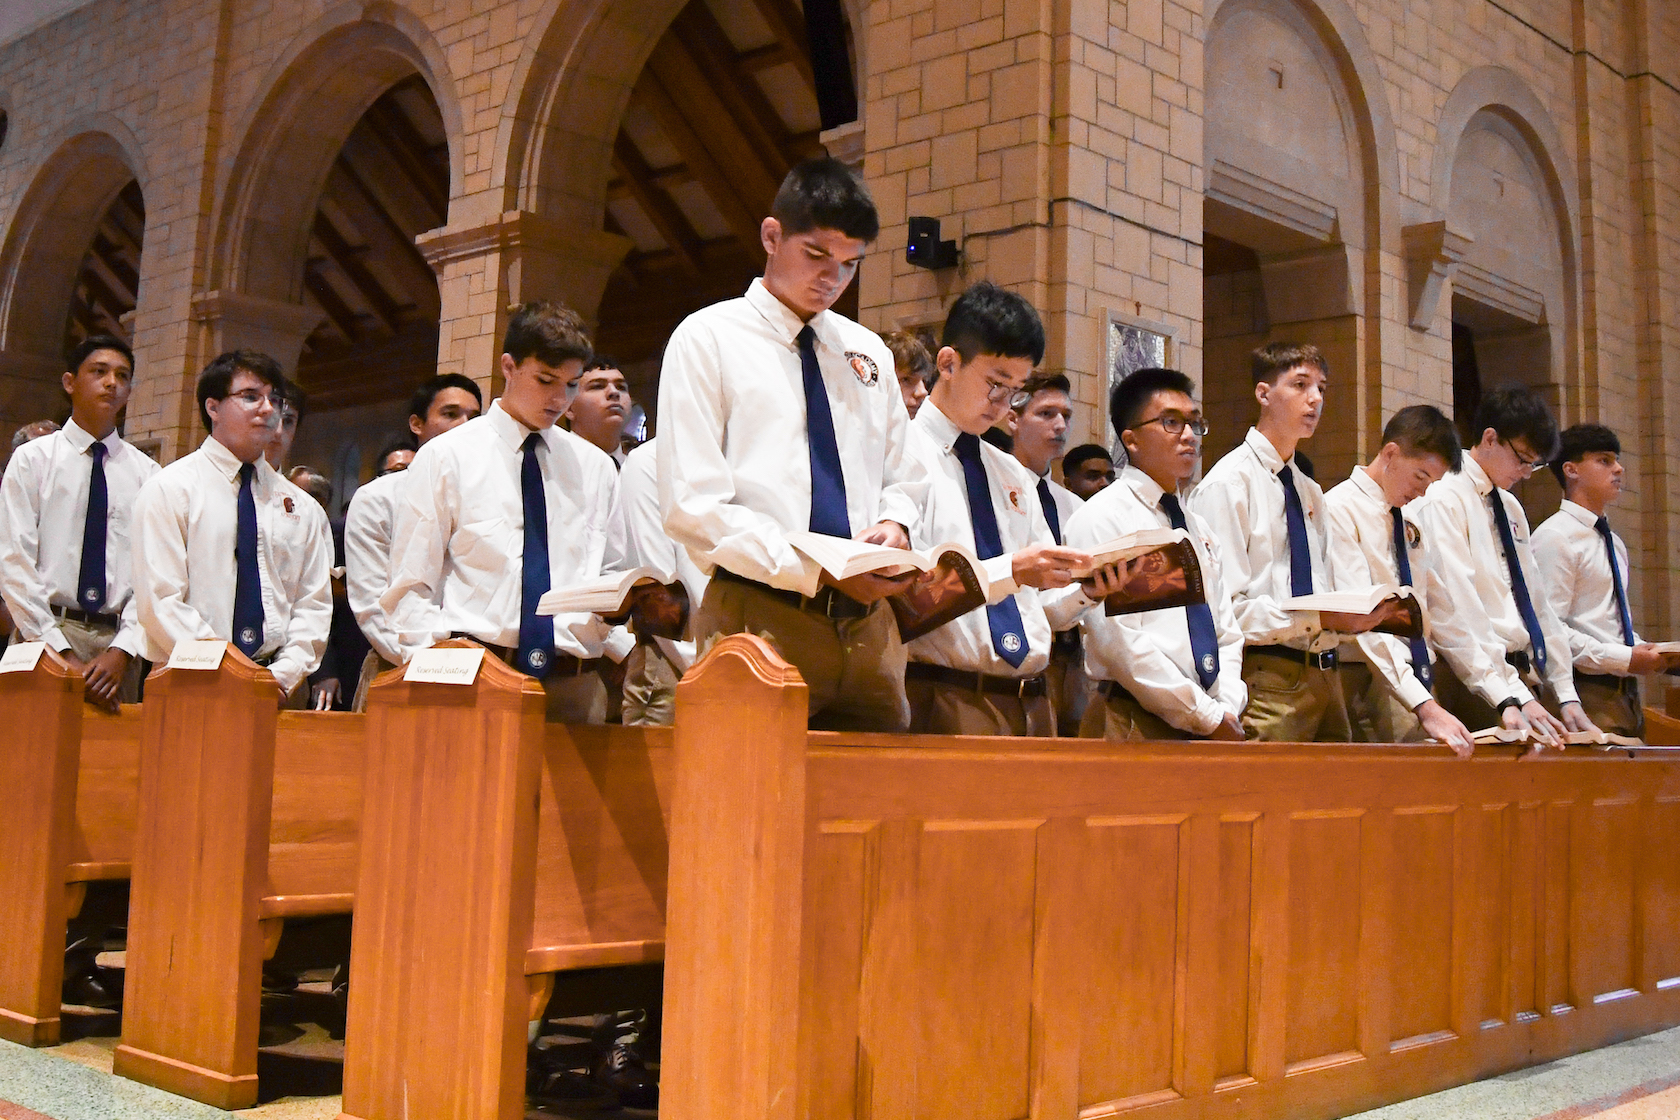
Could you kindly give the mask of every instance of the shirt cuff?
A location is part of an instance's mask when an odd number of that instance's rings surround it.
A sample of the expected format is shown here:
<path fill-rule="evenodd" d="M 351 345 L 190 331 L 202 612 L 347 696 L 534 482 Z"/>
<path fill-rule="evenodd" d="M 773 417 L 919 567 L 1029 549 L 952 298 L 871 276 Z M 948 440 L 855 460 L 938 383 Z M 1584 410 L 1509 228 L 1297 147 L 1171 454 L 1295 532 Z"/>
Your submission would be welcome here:
<path fill-rule="evenodd" d="M 1414 712 L 1423 704 L 1433 698 L 1432 694 L 1414 674 L 1407 674 L 1401 681 L 1399 691 L 1401 700 L 1408 710 Z"/>
<path fill-rule="evenodd" d="M 43 631 L 38 640 L 45 643 L 47 647 L 58 653 L 62 654 L 70 650 L 70 644 L 60 628 L 56 625 Z"/>
<path fill-rule="evenodd" d="M 603 643 L 603 653 L 616 663 L 622 663 L 637 643 L 635 637 L 625 626 L 615 626 Z"/>

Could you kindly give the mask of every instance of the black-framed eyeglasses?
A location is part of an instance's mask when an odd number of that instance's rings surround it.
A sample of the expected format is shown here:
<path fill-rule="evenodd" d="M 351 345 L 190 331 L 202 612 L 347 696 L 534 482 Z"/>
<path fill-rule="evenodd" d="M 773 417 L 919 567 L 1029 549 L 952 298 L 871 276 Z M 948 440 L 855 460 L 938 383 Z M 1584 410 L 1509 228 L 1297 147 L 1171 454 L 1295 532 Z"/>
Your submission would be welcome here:
<path fill-rule="evenodd" d="M 1209 429 L 1207 421 L 1201 417 L 1187 417 L 1175 412 L 1167 412 L 1151 419 L 1139 422 L 1135 427 L 1158 423 L 1162 426 L 1164 432 L 1172 436 L 1180 436 L 1187 427 L 1198 438 L 1205 437 Z"/>
<path fill-rule="evenodd" d="M 1531 459 L 1523 455 L 1516 447 L 1512 441 L 1502 439 L 1501 442 L 1510 450 L 1520 469 L 1526 474 L 1532 474 L 1547 462 L 1546 458 L 1542 456 L 1537 456 Z"/>
<path fill-rule="evenodd" d="M 267 403 L 279 407 L 281 403 L 272 396 L 260 390 L 250 388 L 227 393 L 227 399 L 237 400 L 247 408 L 256 409 Z"/>

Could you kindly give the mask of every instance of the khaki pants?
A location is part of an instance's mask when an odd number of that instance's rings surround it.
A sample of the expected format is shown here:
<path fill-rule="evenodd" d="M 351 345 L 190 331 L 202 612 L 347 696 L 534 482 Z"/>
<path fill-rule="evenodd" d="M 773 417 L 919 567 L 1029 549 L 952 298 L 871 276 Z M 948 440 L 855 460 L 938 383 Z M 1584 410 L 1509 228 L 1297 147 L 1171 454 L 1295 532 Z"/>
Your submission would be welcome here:
<path fill-rule="evenodd" d="M 1643 707 L 1639 683 L 1637 677 L 1620 677 L 1608 675 L 1584 674 L 1576 672 L 1575 684 L 1585 713 L 1601 730 L 1625 736 L 1642 738 L 1644 731 Z"/>
<path fill-rule="evenodd" d="M 608 692 L 605 684 L 598 673 L 591 669 L 580 673 L 552 672 L 541 681 L 546 697 L 545 720 L 550 723 L 585 724 L 605 724 L 608 708 Z"/>
<path fill-rule="evenodd" d="M 641 642 L 627 656 L 625 681 L 623 687 L 622 723 L 627 726 L 670 726 L 674 720 L 675 692 L 682 674 L 655 642 Z"/>
<path fill-rule="evenodd" d="M 70 652 L 80 660 L 86 662 L 106 651 L 116 636 L 116 628 L 92 624 L 60 617 L 58 624 L 70 647 Z M 139 701 L 142 676 L 142 658 L 131 655 L 128 668 L 118 688 L 118 700 L 122 703 L 135 703 Z"/>
<path fill-rule="evenodd" d="M 370 650 L 364 658 L 360 671 L 351 707 L 352 712 L 360 713 L 366 710 L 368 690 L 378 675 L 398 667 L 385 660 L 378 652 Z"/>
<path fill-rule="evenodd" d="M 708 649 L 718 636 L 744 632 L 762 636 L 798 670 L 809 690 L 810 727 L 831 730 L 904 731 L 910 718 L 904 683 L 906 657 L 891 610 L 884 601 L 874 604 L 867 615 L 858 619 L 835 619 L 795 606 L 762 588 L 725 579 L 712 580 L 692 624 L 701 650 Z"/>
<path fill-rule="evenodd" d="M 1082 647 L 1077 643 L 1069 644 L 1058 634 L 1053 646 L 1046 672 L 1048 694 L 1056 711 L 1057 734 L 1064 736 L 1076 736 L 1082 734 L 1082 719 L 1094 700 L 1092 685 L 1084 670 Z"/>
<path fill-rule="evenodd" d="M 1472 734 L 1482 730 L 1502 726 L 1500 715 L 1495 707 L 1465 685 L 1445 659 L 1441 658 L 1435 662 L 1436 673 L 1435 694 L 1439 702 L 1452 714 L 1461 720 Z M 1548 712 L 1555 716 L 1560 715 L 1554 692 L 1531 672 L 1520 675 L 1523 682 Z"/>
<path fill-rule="evenodd" d="M 1382 675 L 1363 662 L 1341 661 L 1338 665 L 1353 741 L 1364 743 L 1403 743 L 1424 741 L 1427 737 L 1417 716 L 1391 691 Z"/>
<path fill-rule="evenodd" d="M 936 681 L 908 680 L 906 686 L 911 712 L 910 730 L 915 733 L 950 735 L 977 735 L 1049 737 L 1055 735 L 1055 715 L 1048 694 L 1026 699 L 1019 697 L 964 688 Z"/>
<path fill-rule="evenodd" d="M 1247 738 L 1264 741 L 1297 742 L 1349 742 L 1351 737 L 1346 704 L 1337 670 L 1305 665 L 1304 659 L 1250 650 L 1245 651 L 1242 674 L 1249 693 L 1249 702 L 1241 720 Z"/>
<path fill-rule="evenodd" d="M 1146 708 L 1128 692 L 1114 687 L 1105 698 L 1098 692 L 1086 710 L 1080 726 L 1081 737 L 1123 741 L 1191 740 L 1196 736 L 1173 726 Z"/>

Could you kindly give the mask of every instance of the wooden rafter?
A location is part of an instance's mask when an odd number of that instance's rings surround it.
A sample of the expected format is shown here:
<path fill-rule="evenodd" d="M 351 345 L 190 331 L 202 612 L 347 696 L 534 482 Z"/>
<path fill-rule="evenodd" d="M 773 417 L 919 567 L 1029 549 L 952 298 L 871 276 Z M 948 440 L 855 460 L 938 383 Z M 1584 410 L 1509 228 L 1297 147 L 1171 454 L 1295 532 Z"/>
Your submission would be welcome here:
<path fill-rule="evenodd" d="M 361 176 L 346 161 L 338 160 L 329 176 L 327 194 L 332 203 L 348 220 L 389 270 L 400 276 L 407 298 L 393 301 L 425 309 L 424 313 L 435 314 L 438 308 L 435 274 L 412 239 L 418 232 L 405 230 L 380 202 Z M 330 204 L 323 198 L 323 207 Z"/>
<path fill-rule="evenodd" d="M 621 131 L 615 141 L 614 152 L 615 167 L 626 182 L 636 202 L 677 257 L 693 275 L 698 276 L 702 273 L 698 236 L 680 209 L 663 190 L 651 184 L 652 172 L 634 143 Z"/>
<path fill-rule="evenodd" d="M 631 101 L 651 113 L 666 136 L 673 144 L 696 179 L 706 191 L 732 231 L 743 240 L 756 247 L 761 216 L 768 210 L 763 207 L 749 207 L 737 193 L 731 178 L 678 108 L 671 95 L 653 75 L 645 73 L 632 89 Z"/>
<path fill-rule="evenodd" d="M 777 41 L 814 96 L 817 91 L 813 68 L 809 57 L 808 38 L 802 11 L 797 8 L 788 0 L 753 0 L 754 6 L 770 28 Z"/>
<path fill-rule="evenodd" d="M 363 260 L 365 250 L 351 246 L 326 217 L 317 211 L 311 234 L 321 245 L 333 263 L 351 282 L 379 320 L 394 334 L 400 326 L 400 308 L 381 284 L 368 270 Z"/>
<path fill-rule="evenodd" d="M 311 258 L 305 268 L 305 286 L 335 329 L 352 345 L 359 341 L 362 333 L 358 314 L 339 295 L 320 269 L 328 262 L 323 258 Z M 322 328 L 318 328 L 311 338 L 318 337 Z"/>
<path fill-rule="evenodd" d="M 364 118 L 371 127 L 371 132 L 388 151 L 393 162 L 425 197 L 431 205 L 435 215 L 434 225 L 441 224 L 447 213 L 449 183 L 447 166 L 440 168 L 430 156 L 430 146 L 394 98 L 387 96 L 376 101 Z"/>
<path fill-rule="evenodd" d="M 726 104 L 731 120 L 736 121 L 776 173 L 778 181 L 788 168 L 782 146 L 789 134 L 788 126 L 765 95 L 762 88 L 738 62 L 738 55 L 723 29 L 704 3 L 689 3 L 674 24 L 679 34 L 675 41 L 685 48 L 703 74 L 715 76 L 711 86 Z"/>
<path fill-rule="evenodd" d="M 765 214 L 784 173 L 781 154 L 774 141 L 760 131 L 750 117 L 736 114 L 710 75 L 700 66 L 678 36 L 666 36 L 651 54 L 644 79 L 654 78 L 667 90 L 685 118 L 694 124 L 717 161 L 731 169 L 730 182 L 750 211 Z"/>

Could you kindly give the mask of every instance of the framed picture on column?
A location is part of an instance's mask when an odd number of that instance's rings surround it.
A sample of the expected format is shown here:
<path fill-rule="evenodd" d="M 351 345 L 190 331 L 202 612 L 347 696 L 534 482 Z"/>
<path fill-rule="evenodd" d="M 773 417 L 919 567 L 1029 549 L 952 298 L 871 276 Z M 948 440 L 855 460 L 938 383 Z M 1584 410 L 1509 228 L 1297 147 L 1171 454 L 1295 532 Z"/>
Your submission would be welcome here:
<path fill-rule="evenodd" d="M 1105 362 L 1101 402 L 1107 446 L 1118 464 L 1122 458 L 1118 443 L 1118 435 L 1107 416 L 1107 403 L 1113 387 L 1132 372 L 1140 368 L 1157 367 L 1174 368 L 1178 327 L 1108 309 L 1105 316 L 1104 347 Z"/>

